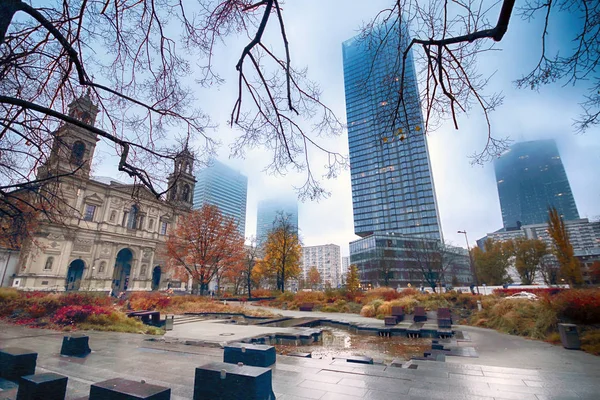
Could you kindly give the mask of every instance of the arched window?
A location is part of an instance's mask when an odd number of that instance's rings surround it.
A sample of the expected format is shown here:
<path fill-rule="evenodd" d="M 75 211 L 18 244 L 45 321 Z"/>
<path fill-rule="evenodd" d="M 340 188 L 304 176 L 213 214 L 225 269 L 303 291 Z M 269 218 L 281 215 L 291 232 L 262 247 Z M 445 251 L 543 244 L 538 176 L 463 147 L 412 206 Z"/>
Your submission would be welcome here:
<path fill-rule="evenodd" d="M 175 200 L 176 199 L 177 191 L 177 186 L 175 185 L 172 186 L 170 196 L 171 200 Z"/>
<path fill-rule="evenodd" d="M 188 202 L 189 201 L 190 191 L 190 186 L 187 184 L 185 184 L 182 191 L 182 199 L 184 202 Z"/>
<path fill-rule="evenodd" d="M 116 216 L 116 212 L 114 209 L 111 213 L 110 218 L 110 222 L 115 222 Z"/>
<path fill-rule="evenodd" d="M 106 262 L 104 261 L 103 260 L 100 264 L 98 272 L 101 273 L 103 273 L 105 270 L 106 266 Z"/>
<path fill-rule="evenodd" d="M 144 263 L 141 267 L 140 272 L 140 276 L 145 276 L 147 271 L 147 267 Z"/>
<path fill-rule="evenodd" d="M 83 160 L 85 152 L 85 145 L 82 141 L 77 141 L 73 143 L 70 160 L 70 162 L 75 165 L 79 166 L 83 164 L 84 160 Z"/>
<path fill-rule="evenodd" d="M 51 257 L 48 257 L 45 265 L 44 270 L 51 270 L 53 265 L 54 257 L 50 256 Z"/>

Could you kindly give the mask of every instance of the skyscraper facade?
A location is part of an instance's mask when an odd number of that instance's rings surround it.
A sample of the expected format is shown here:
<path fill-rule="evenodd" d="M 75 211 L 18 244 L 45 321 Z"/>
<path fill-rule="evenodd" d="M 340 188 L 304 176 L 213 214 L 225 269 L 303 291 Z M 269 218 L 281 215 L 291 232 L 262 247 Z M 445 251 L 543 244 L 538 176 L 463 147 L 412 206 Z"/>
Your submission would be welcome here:
<path fill-rule="evenodd" d="M 565 220 L 574 220 L 580 218 L 564 167 L 554 140 L 538 140 L 514 144 L 494 162 L 495 172 L 504 228 L 514 228 L 522 225 L 541 224 L 546 222 L 548 218 L 548 207 L 555 207 Z"/>
<path fill-rule="evenodd" d="M 403 74 L 402 54 L 399 49 L 407 46 L 410 39 L 407 34 L 399 35 L 398 26 L 382 25 L 367 35 L 360 35 L 343 43 L 343 59 L 349 147 L 355 233 L 362 237 L 377 233 L 393 233 L 442 239 L 434 187 L 412 53 L 408 53 Z M 398 107 L 402 81 L 404 104 Z"/>
<path fill-rule="evenodd" d="M 285 199 L 277 198 L 260 201 L 258 204 L 257 215 L 257 230 L 256 235 L 257 243 L 260 244 L 264 243 L 269 233 L 274 227 L 278 215 L 282 214 L 288 217 L 291 225 L 295 227 L 297 234 L 298 232 L 298 204 L 296 199 Z"/>
<path fill-rule="evenodd" d="M 208 166 L 197 173 L 196 177 L 197 181 L 194 193 L 194 209 L 199 209 L 205 204 L 209 204 L 217 206 L 224 215 L 234 219 L 238 224 L 238 229 L 241 235 L 245 236 L 246 207 L 247 197 L 248 178 L 239 172 L 216 160 L 211 160 Z"/>

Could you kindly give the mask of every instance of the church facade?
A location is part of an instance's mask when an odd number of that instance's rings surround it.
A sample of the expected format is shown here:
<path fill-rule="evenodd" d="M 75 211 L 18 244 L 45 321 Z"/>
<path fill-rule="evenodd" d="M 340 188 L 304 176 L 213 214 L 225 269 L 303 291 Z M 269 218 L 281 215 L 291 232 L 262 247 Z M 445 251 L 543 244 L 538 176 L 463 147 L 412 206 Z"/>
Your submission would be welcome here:
<path fill-rule="evenodd" d="M 51 153 L 45 165 L 38 169 L 38 179 L 61 175 L 56 184 L 57 192 L 67 211 L 60 222 L 41 221 L 32 239 L 22 246 L 17 269 L 11 286 L 26 290 L 87 291 L 102 291 L 116 293 L 126 291 L 147 291 L 168 288 L 184 288 L 182 283 L 165 272 L 166 258 L 161 249 L 169 233 L 192 207 L 195 180 L 193 174 L 193 155 L 186 149 L 175 156 L 174 169 L 168 179 L 169 190 L 165 200 L 159 199 L 142 186 L 90 178 L 90 167 L 98 139 L 96 134 L 71 124 L 64 124 L 56 131 Z M 84 95 L 69 105 L 69 115 L 93 125 L 98 111 L 88 95 Z"/>

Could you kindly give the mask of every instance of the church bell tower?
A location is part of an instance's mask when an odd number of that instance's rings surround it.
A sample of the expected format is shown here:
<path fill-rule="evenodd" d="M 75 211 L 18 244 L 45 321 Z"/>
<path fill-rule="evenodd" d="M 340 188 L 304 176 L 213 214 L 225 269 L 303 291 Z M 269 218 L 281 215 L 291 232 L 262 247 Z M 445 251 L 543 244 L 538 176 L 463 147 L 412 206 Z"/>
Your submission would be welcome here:
<path fill-rule="evenodd" d="M 193 205 L 193 197 L 196 180 L 193 174 L 193 169 L 194 157 L 186 145 L 184 149 L 175 156 L 174 171 L 168 176 L 168 185 L 169 189 L 167 193 L 167 201 L 177 206 L 184 208 L 191 209 Z"/>
<path fill-rule="evenodd" d="M 38 171 L 38 178 L 71 174 L 85 179 L 89 178 L 91 165 L 96 144 L 99 139 L 95 133 L 70 123 L 65 123 L 58 128 L 54 133 L 54 139 L 50 155 L 46 162 Z M 89 89 L 88 92 L 76 99 L 68 105 L 68 114 L 69 116 L 89 125 L 94 126 L 98 111 L 98 107 L 91 101 Z"/>

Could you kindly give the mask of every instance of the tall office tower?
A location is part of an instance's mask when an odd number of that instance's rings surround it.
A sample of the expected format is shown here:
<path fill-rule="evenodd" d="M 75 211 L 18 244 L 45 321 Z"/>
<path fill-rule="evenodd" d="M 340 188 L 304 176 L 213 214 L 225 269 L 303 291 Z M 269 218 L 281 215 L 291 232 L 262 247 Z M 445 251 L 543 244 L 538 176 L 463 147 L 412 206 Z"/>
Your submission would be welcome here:
<path fill-rule="evenodd" d="M 289 216 L 289 221 L 295 228 L 298 234 L 298 204 L 296 199 L 278 199 L 272 199 L 260 201 L 258 204 L 257 215 L 257 229 L 256 238 L 258 244 L 262 244 L 266 239 L 270 230 L 272 230 L 279 214 Z"/>
<path fill-rule="evenodd" d="M 194 192 L 194 209 L 199 209 L 205 204 L 211 204 L 217 206 L 223 214 L 234 219 L 238 224 L 238 229 L 241 235 L 245 236 L 246 205 L 247 197 L 248 178 L 237 171 L 216 160 L 211 160 L 208 166 L 196 174 L 197 181 Z"/>
<path fill-rule="evenodd" d="M 319 272 L 321 279 L 321 284 L 324 285 L 328 284 L 335 288 L 341 284 L 340 279 L 340 247 L 334 244 L 326 244 L 328 245 L 306 246 L 302 247 L 303 259 L 302 267 L 305 280 L 309 271 L 314 266 Z"/>
<path fill-rule="evenodd" d="M 343 43 L 343 58 L 351 177 L 355 234 L 364 237 L 377 233 L 393 233 L 442 239 L 432 175 L 412 53 L 408 53 L 404 77 L 404 106 L 397 107 L 402 79 L 402 55 L 400 49 L 405 48 L 410 39 L 408 35 L 402 34 L 401 45 L 398 25 L 381 25 L 368 35 L 360 35 Z"/>
<path fill-rule="evenodd" d="M 495 160 L 494 165 L 501 208 L 504 228 L 513 228 L 518 226 L 545 223 L 548 218 L 548 207 L 555 207 L 565 220 L 572 220 L 580 218 L 565 170 L 562 163 L 556 144 L 554 140 L 538 140 L 533 141 L 517 143 Z"/>

